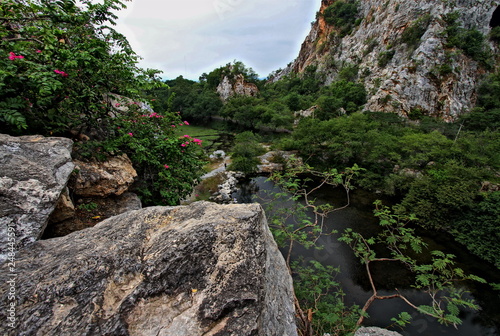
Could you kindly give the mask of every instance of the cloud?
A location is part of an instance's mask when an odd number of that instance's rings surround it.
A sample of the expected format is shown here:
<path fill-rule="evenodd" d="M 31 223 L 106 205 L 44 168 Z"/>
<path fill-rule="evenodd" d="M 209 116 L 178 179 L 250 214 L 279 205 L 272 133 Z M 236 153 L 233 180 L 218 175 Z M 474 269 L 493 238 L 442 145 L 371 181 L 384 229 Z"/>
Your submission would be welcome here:
<path fill-rule="evenodd" d="M 193 0 L 189 1 L 167 0 L 135 0 L 126 3 L 129 8 L 118 13 L 117 30 L 126 35 L 133 48 L 143 59 L 140 63 L 140 67 L 161 69 L 164 73 L 163 78 L 174 78 L 181 75 L 187 78 L 196 80 L 204 72 L 209 72 L 218 67 L 236 59 L 244 62 L 248 67 L 252 67 L 261 77 L 265 77 L 272 71 L 285 66 L 297 56 L 301 44 L 310 29 L 310 22 L 313 21 L 321 0 Z"/>

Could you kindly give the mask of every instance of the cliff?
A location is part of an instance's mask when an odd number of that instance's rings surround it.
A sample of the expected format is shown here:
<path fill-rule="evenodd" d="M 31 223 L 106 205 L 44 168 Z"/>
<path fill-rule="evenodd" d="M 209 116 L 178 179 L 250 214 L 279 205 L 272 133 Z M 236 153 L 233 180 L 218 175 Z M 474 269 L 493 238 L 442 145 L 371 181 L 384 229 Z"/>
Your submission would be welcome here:
<path fill-rule="evenodd" d="M 406 116 L 416 113 L 438 117 L 451 121 L 474 106 L 476 99 L 476 88 L 481 79 L 498 65 L 498 43 L 487 39 L 491 29 L 499 25 L 500 10 L 496 10 L 499 2 L 491 0 L 460 0 L 456 1 L 434 0 L 363 0 L 359 1 L 323 0 L 318 16 L 303 44 L 297 59 L 276 77 L 279 78 L 292 72 L 301 73 L 309 66 L 316 67 L 317 73 L 323 76 L 326 85 L 336 80 L 339 71 L 348 66 L 358 68 L 358 80 L 365 85 L 369 94 L 365 110 L 393 112 Z M 325 12 L 337 2 L 358 4 L 352 29 L 343 30 L 324 19 L 333 12 Z M 451 34 L 458 32 L 463 35 L 453 36 L 455 42 L 451 41 Z M 478 52 L 471 48 L 482 48 Z"/>
<path fill-rule="evenodd" d="M 255 96 L 259 93 L 258 87 L 254 84 L 246 81 L 242 74 L 238 74 L 231 80 L 228 76 L 224 76 L 220 83 L 217 87 L 216 90 L 220 97 L 223 101 L 227 101 L 231 97 L 235 95 Z"/>

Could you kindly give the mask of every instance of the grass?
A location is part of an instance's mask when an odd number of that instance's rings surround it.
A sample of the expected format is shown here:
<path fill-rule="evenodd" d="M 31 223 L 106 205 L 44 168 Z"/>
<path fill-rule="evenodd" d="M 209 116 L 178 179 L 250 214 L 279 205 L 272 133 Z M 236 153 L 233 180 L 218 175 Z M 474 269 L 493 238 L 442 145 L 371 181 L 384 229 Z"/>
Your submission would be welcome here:
<path fill-rule="evenodd" d="M 221 133 L 216 130 L 208 128 L 201 126 L 187 125 L 189 126 L 184 126 L 176 129 L 179 136 L 182 136 L 186 134 L 192 136 L 190 137 L 197 138 L 203 140 L 203 148 L 213 147 L 213 145 L 217 146 L 219 144 L 215 142 L 219 137 Z"/>

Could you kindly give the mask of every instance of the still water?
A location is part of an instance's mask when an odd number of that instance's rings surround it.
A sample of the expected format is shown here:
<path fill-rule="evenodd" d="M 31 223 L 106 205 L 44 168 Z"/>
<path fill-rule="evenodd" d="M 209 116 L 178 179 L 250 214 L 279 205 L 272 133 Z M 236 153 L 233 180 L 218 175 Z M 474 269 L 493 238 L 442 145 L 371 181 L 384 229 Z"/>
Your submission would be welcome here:
<path fill-rule="evenodd" d="M 368 311 L 370 317 L 364 321 L 364 325 L 381 327 L 395 330 L 406 336 L 439 336 L 443 335 L 464 336 L 489 336 L 500 335 L 500 293 L 492 290 L 490 286 L 473 284 L 467 287 L 473 299 L 482 307 L 479 312 L 464 311 L 460 316 L 464 323 L 456 328 L 439 324 L 436 320 L 416 312 L 400 299 L 378 300 L 373 303 Z M 296 249 L 295 253 L 302 255 L 306 260 L 311 259 L 340 268 L 340 273 L 336 278 L 342 285 L 346 294 L 346 302 L 363 306 L 372 293 L 365 270 L 347 245 L 336 240 L 337 236 L 324 236 L 319 241 L 325 248 L 321 250 Z M 345 209 L 333 213 L 327 218 L 329 228 L 341 232 L 346 228 L 351 228 L 368 236 L 376 233 L 378 229 L 377 221 L 373 215 L 373 202 L 377 198 L 374 194 L 361 190 L 354 190 L 351 194 L 351 205 Z M 458 266 L 466 271 L 484 278 L 489 282 L 500 283 L 500 276 L 497 269 L 472 255 L 446 235 L 421 230 L 417 233 L 424 238 L 430 249 L 437 249 L 457 255 Z M 375 280 L 378 284 L 379 295 L 394 294 L 393 288 L 398 288 L 400 292 L 416 304 L 429 304 L 428 295 L 409 286 L 409 280 L 400 267 L 395 267 L 393 262 L 376 269 Z M 241 190 L 233 195 L 240 203 L 260 202 L 265 209 L 269 191 L 278 191 L 277 187 L 265 177 L 260 176 L 242 184 Z M 316 196 L 318 202 L 328 202 L 340 207 L 346 203 L 345 195 L 342 190 L 322 189 Z M 393 327 L 390 319 L 404 310 L 412 315 L 414 321 L 403 330 Z"/>

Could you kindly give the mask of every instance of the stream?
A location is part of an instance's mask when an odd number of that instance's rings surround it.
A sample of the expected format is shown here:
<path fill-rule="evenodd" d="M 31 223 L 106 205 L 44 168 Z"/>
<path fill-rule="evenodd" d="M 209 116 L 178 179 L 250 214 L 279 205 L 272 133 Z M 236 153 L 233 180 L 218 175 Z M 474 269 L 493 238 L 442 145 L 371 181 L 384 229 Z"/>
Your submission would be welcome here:
<path fill-rule="evenodd" d="M 451 326 L 443 326 L 434 319 L 418 313 L 400 299 L 376 300 L 368 310 L 369 318 L 365 319 L 364 325 L 382 327 L 397 331 L 404 335 L 415 335 L 438 336 L 442 335 L 465 336 L 487 336 L 500 335 L 500 295 L 489 286 L 475 283 L 465 288 L 472 293 L 470 295 L 482 309 L 476 312 L 470 311 L 461 312 L 460 318 L 464 321 L 457 329 Z M 346 296 L 346 304 L 355 303 L 362 307 L 372 293 L 364 267 L 355 257 L 349 246 L 336 240 L 336 236 L 323 236 L 318 242 L 325 247 L 321 250 L 296 248 L 295 253 L 307 259 L 311 259 L 340 268 L 340 274 L 335 278 L 341 283 Z M 373 214 L 373 202 L 378 196 L 364 190 L 353 190 L 351 194 L 351 206 L 333 213 L 326 219 L 329 229 L 333 228 L 341 232 L 346 228 L 361 232 L 366 236 L 377 232 L 379 226 Z M 437 249 L 457 255 L 457 265 L 466 271 L 484 278 L 489 282 L 500 283 L 500 277 L 495 267 L 468 253 L 464 247 L 459 245 L 448 235 L 419 229 L 418 234 L 424 238 L 430 249 Z M 396 287 L 414 303 L 423 305 L 430 297 L 422 291 L 416 290 L 409 286 L 410 279 L 405 272 L 401 272 L 401 267 L 394 267 L 394 263 L 386 263 L 374 271 L 380 295 L 394 294 L 390 289 Z M 241 203 L 259 202 L 266 208 L 266 191 L 278 191 L 277 187 L 265 177 L 260 176 L 241 184 L 241 189 L 232 195 Z M 337 206 L 344 206 L 346 197 L 342 190 L 329 188 L 321 190 L 316 196 L 318 202 L 328 202 Z M 391 319 L 404 310 L 413 317 L 412 323 L 403 330 L 393 327 Z"/>

